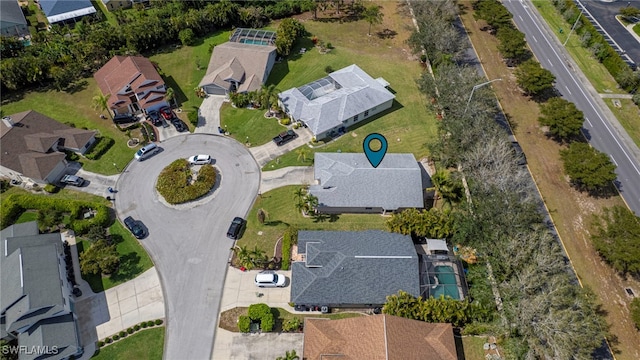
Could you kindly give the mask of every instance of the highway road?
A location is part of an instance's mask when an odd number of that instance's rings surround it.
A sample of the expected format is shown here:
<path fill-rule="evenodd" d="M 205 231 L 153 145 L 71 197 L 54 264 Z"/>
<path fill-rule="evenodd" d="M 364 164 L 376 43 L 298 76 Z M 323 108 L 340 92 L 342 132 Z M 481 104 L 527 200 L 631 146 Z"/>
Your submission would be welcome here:
<path fill-rule="evenodd" d="M 163 289 L 167 319 L 164 359 L 171 360 L 185 359 L 194 360 L 206 360 L 211 359 L 222 291 L 233 241 L 226 237 L 226 232 L 231 221 L 235 216 L 245 217 L 257 194 L 260 181 L 260 169 L 248 149 L 233 139 L 217 135 L 199 134 L 190 134 L 173 137 L 158 144 L 164 150 L 142 162 L 132 161 L 121 175 L 116 187 L 116 210 L 120 219 L 130 216 L 142 221 L 149 230 L 149 236 L 139 241 L 153 260 L 158 271 Z M 213 157 L 220 176 L 212 194 L 193 202 L 175 206 L 170 206 L 163 202 L 155 190 L 156 180 L 161 170 L 177 158 L 185 158 L 197 154 L 208 154 Z"/>
<path fill-rule="evenodd" d="M 584 113 L 585 119 L 583 130 L 590 142 L 595 148 L 608 154 L 616 165 L 618 178 L 616 184 L 622 196 L 628 205 L 636 214 L 640 216 L 640 150 L 634 144 L 578 68 L 573 62 L 568 54 L 548 28 L 546 24 L 532 4 L 528 1 L 522 0 L 507 0 L 502 2 L 513 15 L 513 19 L 520 31 L 525 33 L 527 41 L 534 54 L 543 67 L 552 72 L 556 77 L 556 87 L 563 97 L 572 102 Z"/>

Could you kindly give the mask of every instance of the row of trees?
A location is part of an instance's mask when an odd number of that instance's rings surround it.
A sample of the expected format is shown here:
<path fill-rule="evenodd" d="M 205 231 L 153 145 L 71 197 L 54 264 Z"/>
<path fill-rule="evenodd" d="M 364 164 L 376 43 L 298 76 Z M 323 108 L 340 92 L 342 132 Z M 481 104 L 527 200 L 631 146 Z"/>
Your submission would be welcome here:
<path fill-rule="evenodd" d="M 227 0 L 215 1 L 162 1 L 152 1 L 149 9 L 138 8 L 115 11 L 118 27 L 106 22 L 90 23 L 87 19 L 77 23 L 72 27 L 54 25 L 51 31 L 32 34 L 32 46 L 25 47 L 21 41 L 7 37 L 1 37 L 0 49 L 3 60 L 0 66 L 0 79 L 3 89 L 17 90 L 35 85 L 40 86 L 52 84 L 59 89 L 64 89 L 78 79 L 90 76 L 113 56 L 154 51 L 159 48 L 180 42 L 191 43 L 194 37 L 200 37 L 216 30 L 234 26 L 243 27 L 262 27 L 271 19 L 287 16 L 312 9 L 314 5 L 312 1 L 273 1 L 240 3 Z"/>
<path fill-rule="evenodd" d="M 454 233 L 454 227 L 453 218 L 449 211 L 442 211 L 435 208 L 428 210 L 419 210 L 412 208 L 393 214 L 391 218 L 386 221 L 386 226 L 389 231 L 411 236 L 415 238 L 417 237 L 438 238 L 448 238 Z"/>
<path fill-rule="evenodd" d="M 490 262 L 495 280 L 495 290 L 501 296 L 503 309 L 501 313 L 503 321 L 490 324 L 503 339 L 508 358 L 588 358 L 593 350 L 601 345 L 606 328 L 598 314 L 593 295 L 577 286 L 557 241 L 549 232 L 539 211 L 542 206 L 527 172 L 517 166 L 513 151 L 505 133 L 494 121 L 497 110 L 495 98 L 486 87 L 476 88 L 470 100 L 469 95 L 476 85 L 485 82 L 474 69 L 449 60 L 461 59 L 456 50 L 465 48 L 465 44 L 448 44 L 453 53 L 442 53 L 435 41 L 423 41 L 426 54 L 438 54 L 432 75 L 425 73 L 418 81 L 419 88 L 426 96 L 435 110 L 444 110 L 444 117 L 439 123 L 437 141 L 430 146 L 433 156 L 445 167 L 458 168 L 467 180 L 471 200 L 454 210 L 455 226 L 452 242 L 473 247 Z M 435 5 L 412 1 L 419 24 L 426 24 L 424 18 L 435 22 L 424 29 L 425 33 L 440 28 L 453 27 L 442 23 L 457 16 L 457 8 L 453 1 L 442 1 Z M 504 14 L 495 18 L 496 23 L 508 21 L 510 15 Z M 431 34 L 417 34 L 411 38 L 431 40 Z M 468 102 L 468 108 L 460 107 Z"/>

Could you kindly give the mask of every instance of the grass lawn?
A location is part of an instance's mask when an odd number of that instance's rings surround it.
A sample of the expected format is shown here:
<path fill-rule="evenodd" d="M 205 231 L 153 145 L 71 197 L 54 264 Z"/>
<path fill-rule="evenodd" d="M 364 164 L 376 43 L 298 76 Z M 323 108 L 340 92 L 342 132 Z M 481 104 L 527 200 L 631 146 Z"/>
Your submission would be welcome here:
<path fill-rule="evenodd" d="M 606 68 L 593 57 L 590 51 L 582 47 L 579 36 L 574 31 L 566 46 L 567 51 L 571 54 L 573 60 L 577 63 L 599 93 L 603 93 L 607 91 L 618 92 L 625 92 L 618 89 L 618 85 Z M 532 0 L 536 7 L 550 27 L 553 32 L 561 42 L 565 41 L 572 25 L 567 23 L 550 1 L 542 0 Z M 563 33 L 558 32 L 561 28 Z"/>
<path fill-rule="evenodd" d="M 483 347 L 487 340 L 487 338 L 485 337 L 465 336 L 461 338 L 463 346 L 464 352 L 464 360 L 485 360 L 485 353 Z"/>
<path fill-rule="evenodd" d="M 38 213 L 35 211 L 26 211 L 16 220 L 16 224 L 24 223 L 27 222 L 36 221 L 37 219 Z"/>
<path fill-rule="evenodd" d="M 238 242 L 238 246 L 246 246 L 251 249 L 255 246 L 265 251 L 269 257 L 273 253 L 276 242 L 282 235 L 288 226 L 292 225 L 301 230 L 353 230 L 384 229 L 384 223 L 388 218 L 380 215 L 366 214 L 348 214 L 338 215 L 336 219 L 328 219 L 323 222 L 316 222 L 311 218 L 304 217 L 295 207 L 295 201 L 294 191 L 300 186 L 287 186 L 264 193 L 257 199 L 248 216 L 246 229 L 243 236 Z M 260 224 L 257 219 L 257 211 L 262 208 L 268 214 L 265 224 Z"/>
<path fill-rule="evenodd" d="M 321 318 L 325 318 L 334 320 L 348 318 L 363 316 L 364 315 L 356 312 L 342 312 L 330 314 L 293 314 L 284 309 L 275 307 L 277 308 L 271 308 L 272 315 L 273 313 L 275 320 L 273 332 L 282 332 L 282 325 L 286 320 L 297 317 L 304 323 L 304 317 Z M 239 332 L 237 325 L 237 319 L 242 315 L 248 315 L 248 307 L 237 307 L 223 312 L 220 315 L 220 320 L 219 327 L 232 332 Z"/>
<path fill-rule="evenodd" d="M 104 136 L 112 137 L 116 143 L 98 160 L 82 159 L 83 169 L 89 171 L 109 175 L 118 173 L 112 163 L 116 163 L 118 169 L 123 169 L 133 157 L 136 149 L 129 149 L 125 143 L 128 139 L 124 132 L 119 131 L 110 119 L 100 119 L 100 113 L 94 109 L 92 99 L 99 91 L 94 78 L 88 78 L 81 81 L 83 84 L 73 93 L 52 90 L 40 91 L 32 91 L 25 93 L 11 93 L 3 94 L 2 103 L 3 114 L 8 115 L 29 110 L 34 110 L 61 122 L 74 124 L 78 128 L 86 128 L 97 131 Z"/>
<path fill-rule="evenodd" d="M 123 283 L 136 277 L 153 266 L 152 261 L 142 247 L 126 228 L 123 227 L 120 222 L 117 221 L 109 228 L 109 232 L 117 243 L 117 250 L 120 255 L 120 265 L 117 272 L 109 276 L 91 275 L 83 275 L 83 279 L 87 281 L 95 293 L 100 292 Z M 83 239 L 78 239 L 78 248 L 79 254 L 90 245 L 90 241 Z"/>
<path fill-rule="evenodd" d="M 384 39 L 377 36 L 367 36 L 368 24 L 364 21 L 336 23 L 337 22 L 305 21 L 304 26 L 310 33 L 326 43 L 330 42 L 335 48 L 326 54 L 319 54 L 309 39 L 303 39 L 296 46 L 287 60 L 275 65 L 266 84 L 275 84 L 279 90 L 283 91 L 293 87 L 297 87 L 326 76 L 325 68 L 328 66 L 336 70 L 355 63 L 374 78 L 381 77 L 388 81 L 396 96 L 394 107 L 374 120 L 359 124 L 345 135 L 318 150 L 327 151 L 361 152 L 363 138 L 370 133 L 377 132 L 385 136 L 389 143 L 388 152 L 411 152 L 419 159 L 429 154 L 426 144 L 436 135 L 436 119 L 426 108 L 426 101 L 417 88 L 415 80 L 420 76 L 421 70 L 418 60 L 413 57 L 405 41 L 408 37 L 410 20 L 403 15 L 403 10 L 397 2 L 380 2 L 384 16 L 383 24 L 372 27 L 372 34 L 384 28 L 392 29 L 398 33 L 395 37 Z M 290 165 L 302 165 L 297 159 L 297 155 L 293 152 L 267 164 L 263 170 L 271 170 Z M 299 54 L 300 46 L 309 49 L 305 54 Z"/>
<path fill-rule="evenodd" d="M 125 359 L 148 360 L 161 360 L 163 355 L 163 351 L 165 331 L 165 326 L 140 331 L 126 337 L 126 338 L 115 343 L 101 348 L 95 353 L 92 359 L 99 360 Z"/>
<path fill-rule="evenodd" d="M 495 82 L 493 87 L 510 122 L 515 125 L 514 131 L 523 149 L 527 155 L 528 165 L 562 240 L 562 244 L 578 277 L 584 286 L 588 287 L 596 293 L 607 323 L 611 326 L 609 339 L 618 360 L 637 358 L 637 344 L 640 344 L 640 335 L 629 320 L 628 301 L 623 289 L 628 286 L 635 288 L 640 287 L 640 282 L 632 278 L 623 280 L 603 262 L 592 246 L 589 233 L 592 216 L 601 212 L 604 207 L 624 204 L 620 197 L 602 198 L 593 198 L 572 188 L 565 177 L 562 163 L 559 157 L 560 146 L 543 134 L 538 123 L 539 109 L 538 104 L 520 95 L 511 70 L 506 67 L 497 54 L 497 41 L 495 37 L 480 30 L 481 25 L 468 12 L 461 17 L 470 34 L 471 39 L 481 59 L 488 78 L 501 78 L 505 81 Z"/>
<path fill-rule="evenodd" d="M 640 36 L 640 23 L 635 25 L 634 24 L 633 31 Z"/>
<path fill-rule="evenodd" d="M 637 146 L 640 147 L 640 108 L 629 99 L 615 99 L 621 103 L 621 108 L 614 106 L 612 99 L 604 99 L 605 102 Z"/>
<path fill-rule="evenodd" d="M 274 118 L 268 119 L 264 117 L 266 110 L 255 109 L 245 109 L 235 108 L 229 103 L 224 103 L 220 111 L 221 115 L 221 126 L 229 132 L 230 136 L 242 143 L 250 142 L 252 146 L 258 146 L 268 142 L 279 133 L 286 130 L 287 128 L 279 124 L 278 120 Z"/>

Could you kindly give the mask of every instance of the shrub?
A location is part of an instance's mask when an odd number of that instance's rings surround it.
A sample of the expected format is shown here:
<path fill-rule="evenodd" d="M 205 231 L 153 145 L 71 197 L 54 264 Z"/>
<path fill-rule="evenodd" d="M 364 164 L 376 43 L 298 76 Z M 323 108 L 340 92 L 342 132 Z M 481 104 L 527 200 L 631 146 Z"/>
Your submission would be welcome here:
<path fill-rule="evenodd" d="M 126 330 L 128 334 L 132 334 L 134 331 L 134 329 L 130 327 Z"/>
<path fill-rule="evenodd" d="M 117 335 L 113 335 L 113 337 L 112 337 L 114 341 L 116 341 L 120 339 L 119 335 L 115 334 Z"/>
<path fill-rule="evenodd" d="M 97 345 L 99 349 L 100 348 L 103 347 L 105 343 L 102 341 L 98 341 Z"/>
<path fill-rule="evenodd" d="M 164 322 L 163 321 L 162 319 L 158 319 L 156 320 L 155 321 L 155 325 L 160 325 Z"/>
<path fill-rule="evenodd" d="M 259 320 L 264 316 L 268 314 L 271 314 L 271 310 L 269 306 L 263 303 L 258 303 L 260 304 L 254 304 L 249 306 L 248 311 L 248 315 L 251 320 Z"/>
<path fill-rule="evenodd" d="M 113 341 L 111 337 L 107 337 L 105 340 L 106 343 L 109 344 L 113 342 L 111 341 Z"/>
<path fill-rule="evenodd" d="M 631 303 L 630 308 L 631 316 L 634 323 L 637 329 L 640 329 L 640 298 L 634 298 Z"/>
<path fill-rule="evenodd" d="M 141 328 L 142 327 L 138 324 L 137 323 L 134 327 L 135 332 L 136 331 L 139 331 Z"/>
<path fill-rule="evenodd" d="M 172 204 L 178 204 L 183 203 L 197 199 L 205 195 L 214 187 L 217 175 L 215 168 L 210 165 L 206 165 L 202 166 L 195 181 L 189 185 L 188 177 L 191 173 L 189 165 L 186 159 L 177 159 L 165 168 L 160 174 L 157 181 L 156 188 L 166 201 Z"/>
<path fill-rule="evenodd" d="M 147 328 L 147 323 L 146 322 L 142 322 L 141 325 L 142 328 Z"/>
<path fill-rule="evenodd" d="M 284 322 L 282 326 L 283 331 L 287 332 L 291 332 L 298 331 L 301 325 L 301 321 L 298 317 L 294 317 L 284 321 Z"/>
<path fill-rule="evenodd" d="M 639 92 L 635 94 L 634 93 L 632 100 L 636 105 L 640 106 L 640 92 Z"/>
<path fill-rule="evenodd" d="M 270 332 L 272 331 L 275 324 L 274 316 L 270 312 L 264 316 L 260 319 L 260 327 L 263 332 Z"/>
<path fill-rule="evenodd" d="M 245 315 L 241 315 L 238 320 L 238 327 L 240 332 L 244 333 L 248 333 L 250 330 L 251 319 L 247 316 Z"/>
<path fill-rule="evenodd" d="M 115 142 L 112 138 L 104 136 L 99 136 L 101 137 L 96 137 L 96 140 L 90 149 L 85 154 L 85 158 L 92 160 L 97 160 L 111 148 Z"/>
<path fill-rule="evenodd" d="M 188 28 L 187 29 L 181 30 L 178 35 L 178 37 L 183 45 L 188 46 L 193 45 L 195 41 L 195 35 L 192 29 Z"/>
<path fill-rule="evenodd" d="M 154 321 L 147 321 L 148 328 L 149 327 L 153 327 L 154 325 Z"/>
<path fill-rule="evenodd" d="M 60 189 L 56 186 L 52 184 L 48 184 L 44 186 L 44 191 L 48 193 L 57 193 L 59 190 Z"/>
<path fill-rule="evenodd" d="M 291 121 L 289 118 L 284 118 L 280 120 L 280 124 L 287 126 L 288 125 L 292 122 Z"/>
<path fill-rule="evenodd" d="M 332 49 L 334 48 L 332 44 L 329 42 L 327 42 L 326 45 L 327 49 Z"/>
<path fill-rule="evenodd" d="M 191 111 L 187 113 L 187 116 L 189 121 L 192 125 L 197 126 L 198 124 L 198 112 L 196 111 Z"/>
<path fill-rule="evenodd" d="M 282 255 L 281 270 L 289 270 L 290 266 L 291 258 L 291 246 L 297 242 L 297 229 L 294 227 L 289 227 L 285 232 L 283 236 L 282 251 Z"/>
<path fill-rule="evenodd" d="M 147 128 L 144 126 L 141 127 L 141 131 L 143 138 L 143 145 L 148 143 L 149 141 L 149 137 Z"/>
<path fill-rule="evenodd" d="M 124 331 L 120 331 L 119 334 L 120 337 L 123 338 L 127 336 L 127 333 Z"/>
<path fill-rule="evenodd" d="M 296 129 L 298 129 L 300 126 L 301 125 L 297 122 L 293 124 L 293 128 Z"/>
<path fill-rule="evenodd" d="M 324 70 L 327 74 L 334 72 L 333 68 L 330 66 L 326 66 Z"/>

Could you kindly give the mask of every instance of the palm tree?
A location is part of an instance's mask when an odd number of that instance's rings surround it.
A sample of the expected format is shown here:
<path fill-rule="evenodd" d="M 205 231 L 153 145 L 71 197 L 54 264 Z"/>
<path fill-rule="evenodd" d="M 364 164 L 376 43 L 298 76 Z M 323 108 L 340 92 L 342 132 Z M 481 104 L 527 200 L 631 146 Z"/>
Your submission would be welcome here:
<path fill-rule="evenodd" d="M 278 99 L 277 95 L 280 91 L 274 84 L 267 86 L 263 85 L 258 95 L 260 104 L 269 111 L 269 114 L 271 114 L 272 105 L 277 103 Z"/>
<path fill-rule="evenodd" d="M 112 114 L 109 110 L 108 102 L 109 96 L 108 96 L 104 94 L 98 94 L 92 98 L 93 104 L 95 110 L 99 110 L 102 112 L 107 111 L 111 119 L 113 119 L 113 115 Z"/>
<path fill-rule="evenodd" d="M 249 251 L 250 261 L 254 268 L 255 267 L 264 265 L 267 261 L 267 256 L 264 250 L 260 249 L 255 245 L 253 250 Z"/>
<path fill-rule="evenodd" d="M 305 188 L 299 187 L 301 188 L 297 188 L 294 192 L 294 196 L 300 203 L 306 193 L 304 189 Z"/>
<path fill-rule="evenodd" d="M 251 260 L 251 255 L 250 257 L 251 252 L 247 249 L 246 245 L 238 247 L 239 246 L 237 246 L 233 248 L 232 249 L 236 256 L 238 260 L 239 265 L 247 269 L 251 269 L 253 265 L 253 263 Z"/>
<path fill-rule="evenodd" d="M 166 101 L 171 105 L 169 106 L 175 105 L 175 91 L 170 87 L 169 87 L 166 89 L 165 96 Z M 173 105 L 172 103 L 173 101 Z"/>
<path fill-rule="evenodd" d="M 296 149 L 296 154 L 298 155 L 297 159 L 298 161 L 302 160 L 302 162 L 305 162 L 307 159 L 308 154 L 309 156 L 309 152 L 308 148 L 304 147 L 300 147 L 297 151 Z"/>
<path fill-rule="evenodd" d="M 276 360 L 299 360 L 300 358 L 296 353 L 295 349 L 290 351 L 286 351 L 285 356 L 283 357 L 281 356 L 276 358 Z"/>
<path fill-rule="evenodd" d="M 365 21 L 369 23 L 369 29 L 368 34 L 370 37 L 371 33 L 371 26 L 374 24 L 378 24 L 382 23 L 383 18 L 384 14 L 380 11 L 380 7 L 376 5 L 371 5 L 364 10 L 363 15 Z"/>
<path fill-rule="evenodd" d="M 462 191 L 462 186 L 458 182 L 451 178 L 450 173 L 445 170 L 437 170 L 431 178 L 433 184 L 433 188 L 428 188 L 428 190 L 434 190 L 442 197 L 444 201 L 450 205 L 461 200 L 463 192 Z"/>

